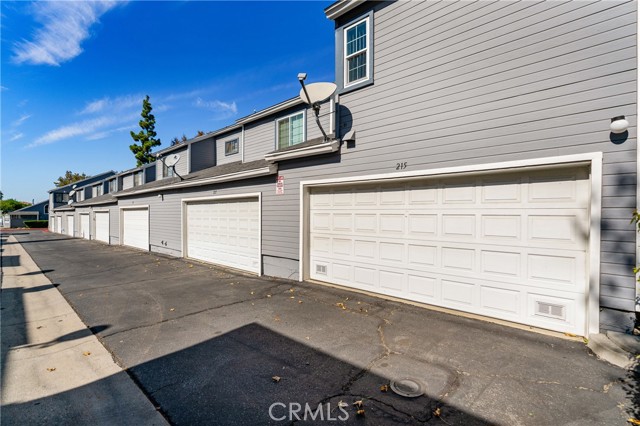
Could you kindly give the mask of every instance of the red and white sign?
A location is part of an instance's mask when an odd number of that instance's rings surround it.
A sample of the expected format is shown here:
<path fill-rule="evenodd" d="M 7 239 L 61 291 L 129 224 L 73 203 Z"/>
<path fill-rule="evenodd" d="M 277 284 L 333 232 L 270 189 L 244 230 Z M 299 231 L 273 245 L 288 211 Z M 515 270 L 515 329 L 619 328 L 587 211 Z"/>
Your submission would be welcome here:
<path fill-rule="evenodd" d="M 283 195 L 284 193 L 284 176 L 279 176 L 277 177 L 276 188 L 276 195 Z"/>

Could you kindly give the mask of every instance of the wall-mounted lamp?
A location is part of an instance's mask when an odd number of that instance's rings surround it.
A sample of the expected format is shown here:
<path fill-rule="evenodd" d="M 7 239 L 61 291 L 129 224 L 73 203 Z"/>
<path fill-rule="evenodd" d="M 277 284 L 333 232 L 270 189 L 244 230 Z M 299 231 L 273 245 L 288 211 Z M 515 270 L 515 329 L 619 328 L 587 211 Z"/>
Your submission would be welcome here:
<path fill-rule="evenodd" d="M 617 134 L 624 133 L 628 128 L 629 124 L 624 115 L 620 116 L 618 116 L 611 119 L 610 129 L 612 133 Z"/>

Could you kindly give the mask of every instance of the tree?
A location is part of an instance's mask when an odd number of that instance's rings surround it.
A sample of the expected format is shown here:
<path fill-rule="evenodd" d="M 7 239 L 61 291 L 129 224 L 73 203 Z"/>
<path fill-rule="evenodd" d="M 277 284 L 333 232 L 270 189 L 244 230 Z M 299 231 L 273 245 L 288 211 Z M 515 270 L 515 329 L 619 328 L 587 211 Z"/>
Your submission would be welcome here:
<path fill-rule="evenodd" d="M 147 95 L 143 100 L 142 105 L 141 120 L 138 122 L 141 129 L 139 133 L 129 132 L 135 143 L 130 145 L 130 148 L 135 157 L 137 162 L 137 166 L 154 162 L 156 160 L 155 156 L 151 153 L 152 148 L 161 145 L 160 139 L 156 139 L 157 134 L 155 131 L 155 116 L 151 113 L 152 109 L 151 103 L 149 101 L 149 96 Z"/>
<path fill-rule="evenodd" d="M 86 179 L 88 176 L 84 173 L 75 173 L 70 171 L 66 171 L 64 175 L 58 178 L 54 183 L 55 187 L 60 187 L 65 186 L 72 183 Z"/>
<path fill-rule="evenodd" d="M 0 201 L 2 201 L 4 196 L 2 191 L 0 191 Z"/>
<path fill-rule="evenodd" d="M 171 140 L 171 146 L 172 146 L 186 142 L 188 139 L 184 133 L 181 138 L 175 137 Z"/>
<path fill-rule="evenodd" d="M 18 201 L 14 199 L 6 199 L 8 200 L 4 200 L 0 201 L 0 209 L 3 214 L 11 212 L 28 206 L 31 205 L 30 203 Z"/>

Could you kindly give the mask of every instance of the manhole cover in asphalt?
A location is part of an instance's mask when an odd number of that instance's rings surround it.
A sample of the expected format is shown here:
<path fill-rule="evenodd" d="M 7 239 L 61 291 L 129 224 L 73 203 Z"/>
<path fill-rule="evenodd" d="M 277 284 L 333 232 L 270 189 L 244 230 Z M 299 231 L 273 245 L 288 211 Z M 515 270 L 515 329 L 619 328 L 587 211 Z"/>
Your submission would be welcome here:
<path fill-rule="evenodd" d="M 390 383 L 390 388 L 397 394 L 401 396 L 408 397 L 417 397 L 423 395 L 424 391 L 422 385 L 417 381 L 413 379 L 409 378 L 401 378 L 403 379 L 392 380 Z"/>

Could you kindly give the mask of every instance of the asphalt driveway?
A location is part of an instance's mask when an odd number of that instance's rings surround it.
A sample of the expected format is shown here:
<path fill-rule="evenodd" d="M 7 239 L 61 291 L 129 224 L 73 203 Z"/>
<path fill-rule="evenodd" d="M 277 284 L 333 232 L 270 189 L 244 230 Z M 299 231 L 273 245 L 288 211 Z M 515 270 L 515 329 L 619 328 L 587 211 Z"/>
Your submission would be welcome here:
<path fill-rule="evenodd" d="M 314 284 L 250 276 L 194 262 L 37 231 L 15 234 L 20 243 L 87 324 L 163 415 L 173 424 L 261 425 L 266 424 L 359 424 L 380 425 L 413 424 L 471 425 L 478 424 L 523 425 L 622 425 L 638 411 L 638 392 L 633 374 L 596 359 L 582 343 L 461 317 Z M 393 378 L 410 378 L 423 386 L 425 395 L 417 398 L 402 397 L 383 387 Z"/>

